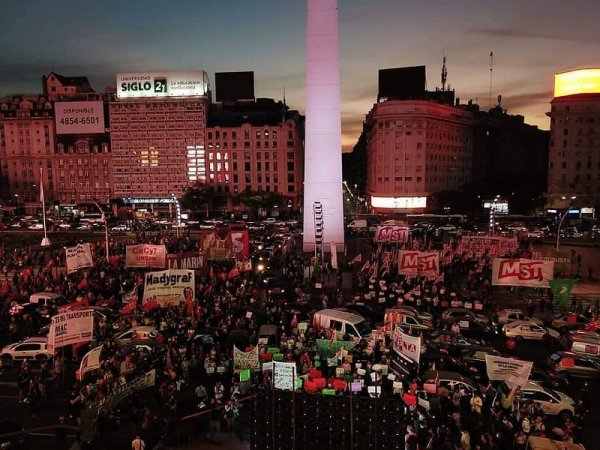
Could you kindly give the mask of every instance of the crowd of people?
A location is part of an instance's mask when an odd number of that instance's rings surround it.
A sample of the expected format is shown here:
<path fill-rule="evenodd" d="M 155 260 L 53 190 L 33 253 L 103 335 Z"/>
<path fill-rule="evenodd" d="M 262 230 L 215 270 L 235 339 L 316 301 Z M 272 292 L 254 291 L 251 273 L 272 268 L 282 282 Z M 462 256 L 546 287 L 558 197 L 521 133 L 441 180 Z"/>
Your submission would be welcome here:
<path fill-rule="evenodd" d="M 463 390 L 427 392 L 419 376 L 387 376 L 393 351 L 389 335 L 374 333 L 372 340 L 338 346 L 333 353 L 320 351 L 320 343 L 331 337 L 316 328 L 309 318 L 312 311 L 367 299 L 372 293 L 387 304 L 406 303 L 438 315 L 442 308 L 456 301 L 464 302 L 481 301 L 482 310 L 492 317 L 496 308 L 491 289 L 491 256 L 460 253 L 457 240 L 443 246 L 440 275 L 434 278 L 398 276 L 396 247 L 382 245 L 342 269 L 313 266 L 311 285 L 335 276 L 337 292 L 310 293 L 305 282 L 305 268 L 312 263 L 292 246 L 272 259 L 272 268 L 280 271 L 287 284 L 285 293 L 271 293 L 263 287 L 260 274 L 253 270 L 232 273 L 230 263 L 214 263 L 196 279 L 196 295 L 194 312 L 186 305 L 144 310 L 140 305 L 128 314 L 119 314 L 123 295 L 137 285 L 140 299 L 144 271 L 124 267 L 125 245 L 143 242 L 165 244 L 171 253 L 198 250 L 198 244 L 188 235 L 178 238 L 138 236 L 129 242 L 112 242 L 109 261 L 105 260 L 102 244 L 93 245 L 95 266 L 69 275 L 64 270 L 64 250 L 20 248 L 1 253 L 0 264 L 5 279 L 0 286 L 0 338 L 7 343 L 22 335 L 22 327 L 34 335 L 44 324 L 36 317 L 27 325 L 9 314 L 12 304 L 26 301 L 35 291 L 59 292 L 68 304 L 85 299 L 89 305 L 110 307 L 116 315 L 97 320 L 93 346 L 102 345 L 101 367 L 79 378 L 76 373 L 82 353 L 89 349 L 65 349 L 35 370 L 26 362 L 17 367 L 20 400 L 29 404 L 33 415 L 46 406 L 48 386 L 68 386 L 67 420 L 81 427 L 81 448 L 99 448 L 110 445 L 110 434 L 123 422 L 129 423 L 133 448 L 154 448 L 167 436 L 181 427 L 182 419 L 191 416 L 195 425 L 212 440 L 219 431 L 236 431 L 241 439 L 248 439 L 243 408 L 248 399 L 273 386 L 271 370 L 255 370 L 249 380 L 241 380 L 239 371 L 234 370 L 234 347 L 249 352 L 258 344 L 262 364 L 273 359 L 296 363 L 297 373 L 305 386 L 317 378 L 325 378 L 327 387 L 344 396 L 351 383 L 361 383 L 361 395 L 369 395 L 371 385 L 380 388 L 376 395 L 404 398 L 405 393 L 425 400 L 429 406 L 411 405 L 406 422 L 405 449 L 524 449 L 529 435 L 546 436 L 578 442 L 589 410 L 589 390 L 587 386 L 579 393 L 576 415 L 564 421 L 550 420 L 534 401 L 521 401 L 514 391 L 502 394 L 499 383 L 481 383 L 473 394 Z M 114 338 L 116 333 L 141 325 L 153 326 L 158 333 L 151 351 L 140 352 L 130 345 L 119 345 Z M 133 390 L 119 403 L 111 403 L 116 391 L 155 369 L 155 395 Z M 355 282 L 353 299 L 344 298 L 340 290 L 343 271 L 352 272 Z M 257 338 L 262 324 L 277 325 L 276 343 L 260 343 Z M 406 244 L 418 249 L 430 249 L 432 243 L 417 241 Z"/>

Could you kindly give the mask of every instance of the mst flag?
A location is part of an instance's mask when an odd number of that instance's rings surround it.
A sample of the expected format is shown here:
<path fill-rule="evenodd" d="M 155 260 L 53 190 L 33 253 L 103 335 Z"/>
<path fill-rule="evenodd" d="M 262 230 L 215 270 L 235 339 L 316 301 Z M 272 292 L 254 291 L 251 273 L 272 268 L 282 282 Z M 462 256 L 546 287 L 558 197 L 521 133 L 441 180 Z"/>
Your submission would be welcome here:
<path fill-rule="evenodd" d="M 554 279 L 549 281 L 550 287 L 555 299 L 558 304 L 566 304 L 570 297 L 571 290 L 576 281 L 577 280 L 571 279 Z"/>

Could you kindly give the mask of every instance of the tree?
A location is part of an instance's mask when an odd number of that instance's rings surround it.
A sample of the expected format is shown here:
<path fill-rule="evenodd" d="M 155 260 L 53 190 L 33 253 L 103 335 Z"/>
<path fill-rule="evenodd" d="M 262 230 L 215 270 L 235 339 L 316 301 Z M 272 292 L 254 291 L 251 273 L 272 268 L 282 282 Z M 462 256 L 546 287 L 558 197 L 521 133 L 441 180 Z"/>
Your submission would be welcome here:
<path fill-rule="evenodd" d="M 196 183 L 186 188 L 181 199 L 181 207 L 184 209 L 188 209 L 194 212 L 200 212 L 204 206 L 205 211 L 207 218 L 209 215 L 209 207 L 212 200 L 212 193 L 209 186 L 200 182 L 196 182 Z"/>
<path fill-rule="evenodd" d="M 238 197 L 239 201 L 247 207 L 251 209 L 268 208 L 272 208 L 276 206 L 281 206 L 284 197 L 279 193 L 276 192 L 250 191 L 239 193 Z"/>

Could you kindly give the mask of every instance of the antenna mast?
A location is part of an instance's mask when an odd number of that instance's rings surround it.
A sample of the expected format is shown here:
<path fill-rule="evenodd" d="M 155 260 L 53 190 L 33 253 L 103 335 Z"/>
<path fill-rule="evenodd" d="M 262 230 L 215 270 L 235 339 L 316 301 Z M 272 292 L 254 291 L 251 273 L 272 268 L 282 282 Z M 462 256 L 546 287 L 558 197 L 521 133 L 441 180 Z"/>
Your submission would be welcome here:
<path fill-rule="evenodd" d="M 441 77 L 442 91 L 445 91 L 445 89 L 447 78 L 446 58 L 444 54 L 443 56 L 443 64 L 442 68 Z"/>
<path fill-rule="evenodd" d="M 490 54 L 490 80 L 489 99 L 489 107 L 491 110 L 492 104 L 492 92 L 493 72 L 493 51 L 491 51 Z"/>

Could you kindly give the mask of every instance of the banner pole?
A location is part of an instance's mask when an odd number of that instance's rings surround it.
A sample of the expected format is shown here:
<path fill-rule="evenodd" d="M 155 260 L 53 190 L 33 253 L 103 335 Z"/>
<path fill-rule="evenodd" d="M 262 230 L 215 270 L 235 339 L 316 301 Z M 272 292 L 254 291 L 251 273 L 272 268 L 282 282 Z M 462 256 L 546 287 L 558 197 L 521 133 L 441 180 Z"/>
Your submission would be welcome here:
<path fill-rule="evenodd" d="M 293 449 L 296 450 L 296 403 L 295 399 L 296 395 L 296 366 L 294 366 L 293 371 L 293 383 L 292 404 L 293 412 L 292 416 L 293 436 L 292 434 L 293 442 Z"/>
<path fill-rule="evenodd" d="M 273 367 L 271 381 L 271 394 L 272 398 L 271 413 L 271 423 L 272 443 L 272 449 L 275 450 L 275 390 L 274 386 L 275 370 L 275 362 L 273 362 Z"/>

